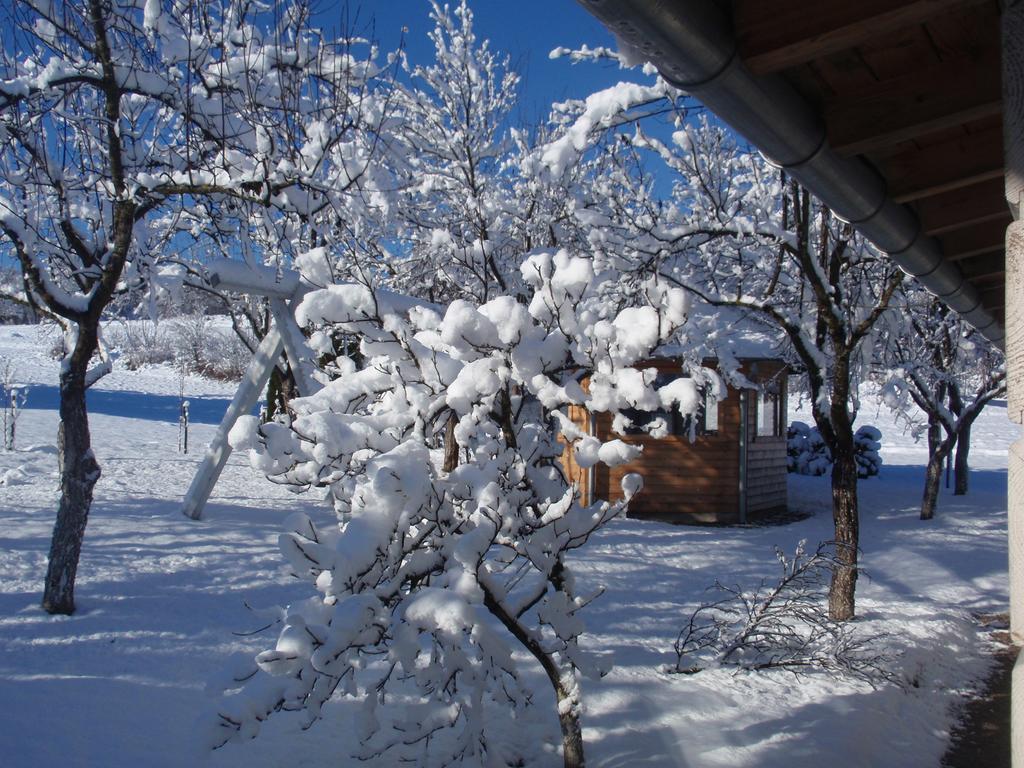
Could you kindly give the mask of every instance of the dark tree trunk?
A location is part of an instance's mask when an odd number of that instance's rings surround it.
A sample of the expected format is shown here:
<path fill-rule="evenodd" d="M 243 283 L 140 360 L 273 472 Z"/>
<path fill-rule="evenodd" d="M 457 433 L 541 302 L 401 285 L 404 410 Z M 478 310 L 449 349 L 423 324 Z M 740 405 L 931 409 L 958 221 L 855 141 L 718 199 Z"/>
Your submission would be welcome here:
<path fill-rule="evenodd" d="M 929 423 L 928 438 L 929 459 L 926 468 L 925 483 L 920 514 L 920 520 L 929 520 L 933 519 L 941 486 L 943 466 L 953 447 L 953 442 L 948 439 L 943 441 L 941 424 L 933 418 Z"/>
<path fill-rule="evenodd" d="M 835 621 L 847 621 L 855 618 L 855 593 L 858 576 L 859 537 L 858 473 L 854 440 L 853 417 L 850 411 L 850 354 L 836 354 L 830 396 L 830 408 L 827 416 L 815 410 L 815 421 L 825 439 L 833 458 L 831 482 L 834 529 L 835 560 L 829 592 L 829 617 Z"/>
<path fill-rule="evenodd" d="M 943 467 L 948 452 L 936 451 L 929 456 L 926 468 L 925 484 L 920 513 L 920 520 L 929 520 L 933 519 L 940 490 Z"/>
<path fill-rule="evenodd" d="M 563 741 L 563 762 L 564 768 L 585 768 L 585 764 L 583 738 L 578 715 L 579 701 L 568 701 L 564 698 L 559 698 L 559 718 Z M 566 702 L 566 711 L 562 713 L 563 702 Z"/>
<path fill-rule="evenodd" d="M 289 366 L 287 373 L 282 373 L 279 367 L 274 366 L 267 387 L 267 399 L 266 418 L 271 421 L 278 413 L 286 413 L 290 401 L 298 395 L 294 375 Z"/>
<path fill-rule="evenodd" d="M 445 473 L 449 473 L 455 470 L 458 465 L 459 457 L 459 447 L 457 443 L 455 433 L 458 419 L 453 411 L 449 416 L 446 424 L 444 438 L 444 459 L 442 468 Z"/>
<path fill-rule="evenodd" d="M 851 437 L 848 444 L 844 439 L 833 451 L 834 461 L 831 478 L 835 535 L 836 559 L 829 592 L 829 617 L 836 621 L 848 621 L 855 617 L 855 591 L 858 574 L 859 528 L 857 485 L 858 479 L 856 462 Z"/>
<path fill-rule="evenodd" d="M 969 417 L 963 417 L 957 437 L 957 442 L 954 463 L 954 495 L 964 495 L 968 493 L 969 477 L 969 469 L 968 460 L 970 448 L 971 428 L 973 420 Z"/>
<path fill-rule="evenodd" d="M 92 452 L 86 405 L 85 372 L 89 357 L 85 357 L 85 364 L 80 363 L 81 354 L 73 354 L 66 369 L 62 371 L 60 379 L 60 422 L 58 436 L 58 454 L 61 494 L 51 545 L 42 606 L 50 614 L 71 614 L 75 611 L 74 594 L 75 580 L 87 521 L 92 501 L 94 487 L 100 476 L 100 469 Z"/>

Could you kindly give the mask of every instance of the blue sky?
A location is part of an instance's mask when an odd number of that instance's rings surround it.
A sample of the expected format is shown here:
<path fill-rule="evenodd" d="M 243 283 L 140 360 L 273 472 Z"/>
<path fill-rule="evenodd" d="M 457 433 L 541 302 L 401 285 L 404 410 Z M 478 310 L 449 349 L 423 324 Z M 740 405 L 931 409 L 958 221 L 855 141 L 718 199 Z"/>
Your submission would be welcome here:
<path fill-rule="evenodd" d="M 569 98 L 581 98 L 596 90 L 639 74 L 625 72 L 610 64 L 583 63 L 572 66 L 567 59 L 549 60 L 548 53 L 558 46 L 576 48 L 585 43 L 590 46 L 613 45 L 611 34 L 575 0 L 471 0 L 478 40 L 489 39 L 493 50 L 509 54 L 512 68 L 523 78 L 520 89 L 521 120 L 532 124 L 547 115 L 551 103 Z M 432 60 L 433 48 L 426 35 L 432 26 L 429 16 L 430 6 L 427 0 L 363 0 L 349 5 L 350 19 L 358 13 L 357 30 L 365 32 L 372 19 L 374 36 L 386 50 L 397 45 L 403 26 L 407 28 L 406 47 L 413 62 L 426 64 Z"/>

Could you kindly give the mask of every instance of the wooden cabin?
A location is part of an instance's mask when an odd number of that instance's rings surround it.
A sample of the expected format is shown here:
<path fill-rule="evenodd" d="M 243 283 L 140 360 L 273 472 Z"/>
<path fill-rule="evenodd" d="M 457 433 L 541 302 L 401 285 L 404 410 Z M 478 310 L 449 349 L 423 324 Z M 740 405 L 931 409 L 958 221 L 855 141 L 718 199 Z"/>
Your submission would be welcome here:
<path fill-rule="evenodd" d="M 601 464 L 585 469 L 579 466 L 570 448 L 563 455 L 563 464 L 571 479 L 580 485 L 584 503 L 599 499 L 621 499 L 621 480 L 626 473 L 636 472 L 644 476 L 644 489 L 630 502 L 629 517 L 679 523 L 737 524 L 752 521 L 768 513 L 787 508 L 786 425 L 788 367 L 782 361 L 767 359 L 742 359 L 740 370 L 753 387 L 727 387 L 727 397 L 717 400 L 710 388 L 703 393 L 703 405 L 695 416 L 684 419 L 677 413 L 636 414 L 640 419 L 663 418 L 671 425 L 668 436 L 657 438 L 640 431 L 623 435 L 612 433 L 612 417 L 608 414 L 591 414 L 581 407 L 573 407 L 569 414 L 578 427 L 604 441 L 618 439 L 643 447 L 643 456 L 636 461 L 612 468 Z M 661 386 L 674 376 L 681 376 L 679 363 L 667 359 L 650 361 L 649 366 L 658 369 Z M 718 361 L 705 361 L 708 368 Z"/>

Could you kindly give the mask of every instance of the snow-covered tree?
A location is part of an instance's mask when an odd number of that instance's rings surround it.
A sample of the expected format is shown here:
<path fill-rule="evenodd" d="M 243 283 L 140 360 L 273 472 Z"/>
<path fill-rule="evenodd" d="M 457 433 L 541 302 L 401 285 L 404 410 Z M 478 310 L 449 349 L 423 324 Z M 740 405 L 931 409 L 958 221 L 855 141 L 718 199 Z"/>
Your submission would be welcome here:
<path fill-rule="evenodd" d="M 829 598 L 830 616 L 839 621 L 854 617 L 859 543 L 858 471 L 854 427 L 860 382 L 866 378 L 874 350 L 875 336 L 905 275 L 794 182 L 778 186 L 774 193 L 781 204 L 773 211 L 762 198 L 737 209 L 711 209 L 740 223 L 747 217 L 753 227 L 777 228 L 776 236 L 735 239 L 704 245 L 703 258 L 676 258 L 661 269 L 714 306 L 741 307 L 770 322 L 785 334 L 793 361 L 806 375 L 814 421 L 833 458 L 831 477 L 836 553 Z M 754 187 L 770 187 L 765 177 L 774 173 L 757 158 L 748 155 Z M 694 154 L 693 167 L 704 168 L 703 158 Z M 706 177 L 705 183 L 724 182 Z"/>
<path fill-rule="evenodd" d="M 513 198 L 509 115 L 516 102 L 519 78 L 509 67 L 508 57 L 492 52 L 487 41 L 478 40 L 473 28 L 473 14 L 466 1 L 461 0 L 454 9 L 431 2 L 433 62 L 422 66 L 403 58 L 406 85 L 395 93 L 402 118 L 401 140 L 406 147 L 406 182 L 397 224 L 404 257 L 390 262 L 396 274 L 390 282 L 404 292 L 438 301 L 462 298 L 485 301 L 492 296 L 508 292 L 524 248 L 512 238 L 511 216 L 518 205 Z"/>
<path fill-rule="evenodd" d="M 580 645 L 581 609 L 595 596 L 574 581 L 569 554 L 623 509 L 641 483 L 635 474 L 624 480 L 625 501 L 584 506 L 558 464 L 564 444 L 570 444 L 581 466 L 624 463 L 639 452 L 618 439 L 604 443 L 581 432 L 564 413 L 569 404 L 613 414 L 621 409 L 695 408 L 699 398 L 689 378 L 655 389 L 655 371 L 642 365 L 662 343 L 677 337 L 688 311 L 685 293 L 652 278 L 641 302 L 620 301 L 617 271 L 597 269 L 593 257 L 560 251 L 534 253 L 523 262 L 520 279 L 531 291 L 527 304 L 502 295 L 481 303 L 455 300 L 446 309 L 351 283 L 309 293 L 297 311 L 316 344 L 338 330 L 359 337 L 362 366 L 339 359 L 342 375 L 314 396 L 292 400 L 293 417 L 286 423 L 242 423 L 231 436 L 236 448 L 249 448 L 255 469 L 298 490 L 327 485 L 337 513 L 337 525 L 320 527 L 304 516 L 295 517 L 279 543 L 295 574 L 309 580 L 319 594 L 287 607 L 276 647 L 258 655 L 239 692 L 223 699 L 212 745 L 255 735 L 261 721 L 277 710 L 301 710 L 311 723 L 332 694 L 363 700 L 356 753 L 366 758 L 393 750 L 393 760 L 430 757 L 439 764 L 506 765 L 514 759 L 489 730 L 488 705 L 508 706 L 516 719 L 530 701 L 513 656 L 513 648 L 526 650 L 545 673 L 556 699 L 565 766 L 583 766 L 579 673 L 601 671 Z M 418 702 L 395 719 L 380 711 L 387 695 L 414 694 Z"/>
<path fill-rule="evenodd" d="M 887 348 L 886 363 L 888 368 L 881 392 L 882 401 L 905 420 L 912 431 L 926 434 L 929 454 L 920 516 L 922 520 L 933 519 L 939 493 L 943 464 L 956 448 L 956 493 L 966 493 L 971 427 L 986 405 L 1006 392 L 1005 365 L 1002 355 L 965 323 L 959 316 L 922 290 L 910 291 L 903 305 L 908 322 L 905 328 Z"/>
<path fill-rule="evenodd" d="M 618 154 L 643 153 L 636 171 L 594 181 L 607 191 L 576 207 L 575 216 L 601 232 L 592 238 L 633 283 L 653 274 L 685 288 L 711 307 L 732 307 L 775 328 L 786 342 L 781 350 L 806 377 L 815 424 L 832 456 L 833 513 L 835 522 L 836 564 L 829 596 L 831 617 L 840 621 L 854 617 L 859 531 L 853 421 L 858 407 L 858 384 L 866 374 L 879 324 L 889 319 L 888 307 L 905 276 L 890 262 L 797 185 L 741 144 L 724 128 L 692 113 L 682 95 L 659 78 L 650 84 L 623 83 L 588 97 L 572 123 L 542 151 L 541 160 L 553 175 L 561 175 L 600 145 L 602 135 L 616 128 Z M 708 342 L 726 349 L 729 338 L 743 332 L 743 323 L 720 324 L 711 315 Z M 659 199 L 643 173 L 673 173 L 676 179 L 670 199 Z M 674 131 L 643 129 L 644 114 L 662 114 L 675 108 Z"/>
<path fill-rule="evenodd" d="M 100 470 L 92 451 L 85 402 L 85 390 L 110 368 L 98 325 L 104 310 L 122 287 L 154 274 L 154 258 L 188 245 L 186 237 L 223 223 L 250 205 L 312 218 L 363 188 L 375 144 L 372 127 L 380 112 L 367 106 L 368 83 L 377 73 L 375 65 L 354 55 L 350 41 L 330 42 L 308 27 L 310 8 L 300 3 L 272 6 L 230 0 L 223 3 L 88 0 L 82 3 L 18 3 L 6 17 L 11 24 L 0 72 L 0 232 L 10 253 L 19 261 L 31 296 L 64 324 L 66 339 L 60 377 L 60 498 L 43 603 L 50 613 L 74 611 L 73 589 L 85 525 Z M 203 202 L 216 213 L 207 220 L 191 214 Z"/>

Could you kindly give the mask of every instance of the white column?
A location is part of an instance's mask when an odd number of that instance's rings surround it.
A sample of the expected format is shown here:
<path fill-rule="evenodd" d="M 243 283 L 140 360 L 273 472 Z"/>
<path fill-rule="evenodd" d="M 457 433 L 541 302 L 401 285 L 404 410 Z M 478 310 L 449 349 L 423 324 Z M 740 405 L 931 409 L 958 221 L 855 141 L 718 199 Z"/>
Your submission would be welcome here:
<path fill-rule="evenodd" d="M 1006 241 L 1006 348 L 1008 372 L 1008 417 L 1017 424 L 1024 423 L 1024 222 L 1016 220 L 1008 227 Z M 1024 644 L 1024 437 L 1011 444 L 1008 460 L 1008 518 L 1011 639 L 1018 645 Z M 1011 685 L 1011 725 L 1012 767 L 1024 768 L 1024 653 L 1020 653 L 1014 668 Z M 1024 10 L 1024 2 L 1017 7 Z"/>
<path fill-rule="evenodd" d="M 1006 351 L 1008 374 L 1007 413 L 1010 420 L 1018 424 L 1024 423 L 1024 222 L 1017 220 L 1008 227 L 1006 237 Z M 1008 507 L 1011 634 L 1017 644 L 1024 643 L 1024 438 L 1011 444 L 1008 460 Z M 1021 689 L 1022 705 L 1024 705 L 1024 689 Z"/>
<path fill-rule="evenodd" d="M 1003 4 L 1002 33 L 1005 178 L 1006 198 L 1014 218 L 1006 237 L 1006 346 L 1009 418 L 1017 424 L 1024 423 L 1024 223 L 1020 220 L 1024 201 L 1024 0 L 1007 0 Z M 1024 643 L 1024 438 L 1011 445 L 1008 459 L 1009 473 L 1008 498 L 1011 636 L 1018 645 Z M 1013 672 L 1011 695 L 1011 729 L 1012 765 L 1016 768 L 1024 768 L 1024 654 L 1020 654 Z"/>

